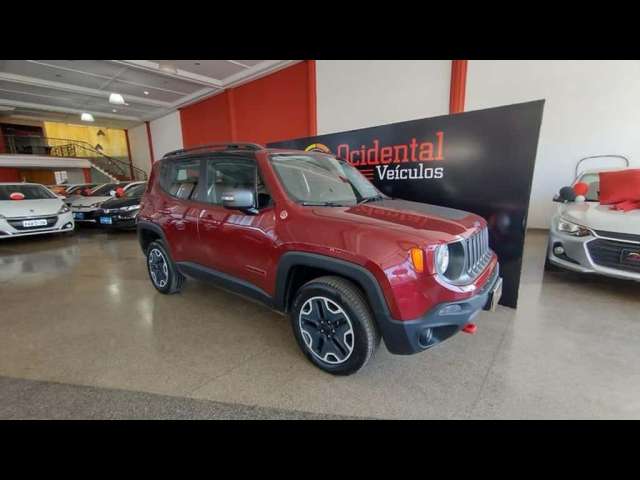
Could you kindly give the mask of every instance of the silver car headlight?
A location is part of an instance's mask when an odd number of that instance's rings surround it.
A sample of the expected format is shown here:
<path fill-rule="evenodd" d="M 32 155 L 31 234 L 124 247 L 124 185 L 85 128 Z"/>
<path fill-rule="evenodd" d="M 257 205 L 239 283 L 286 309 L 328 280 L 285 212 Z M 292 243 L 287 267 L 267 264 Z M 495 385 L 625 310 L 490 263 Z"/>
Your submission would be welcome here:
<path fill-rule="evenodd" d="M 572 236 L 581 237 L 587 236 L 591 235 L 591 231 L 587 228 L 575 223 L 569 221 L 559 217 L 556 223 L 556 227 L 558 231 Z"/>
<path fill-rule="evenodd" d="M 446 244 L 442 244 L 437 247 L 435 257 L 435 267 L 437 272 L 442 275 L 446 272 L 449 266 L 450 257 L 449 246 Z"/>
<path fill-rule="evenodd" d="M 57 213 L 58 215 L 70 212 L 70 208 L 66 205 L 64 205 L 63 204 Z"/>
<path fill-rule="evenodd" d="M 138 210 L 140 209 L 140 205 L 130 205 L 132 206 L 127 206 L 120 209 L 123 211 L 128 212 Z"/>

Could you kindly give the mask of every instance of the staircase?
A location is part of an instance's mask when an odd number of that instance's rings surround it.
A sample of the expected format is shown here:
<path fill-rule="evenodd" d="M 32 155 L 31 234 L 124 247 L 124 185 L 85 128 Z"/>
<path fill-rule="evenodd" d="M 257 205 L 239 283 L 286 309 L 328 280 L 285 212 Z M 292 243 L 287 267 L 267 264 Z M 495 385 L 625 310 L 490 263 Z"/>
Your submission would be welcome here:
<path fill-rule="evenodd" d="M 19 154 L 32 154 L 86 159 L 90 162 L 93 168 L 114 181 L 137 180 L 147 180 L 147 173 L 128 162 L 106 155 L 87 142 L 74 140 L 34 136 L 4 136 L 6 153 Z"/>

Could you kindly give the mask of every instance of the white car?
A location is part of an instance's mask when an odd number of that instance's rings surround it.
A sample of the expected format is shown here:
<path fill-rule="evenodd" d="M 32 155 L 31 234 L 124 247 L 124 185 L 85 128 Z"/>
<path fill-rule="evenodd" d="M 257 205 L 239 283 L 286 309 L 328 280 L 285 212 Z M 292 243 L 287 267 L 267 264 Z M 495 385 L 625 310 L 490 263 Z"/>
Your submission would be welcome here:
<path fill-rule="evenodd" d="M 0 239 L 23 236 L 73 231 L 75 225 L 71 211 L 58 196 L 40 184 L 28 183 L 0 183 Z"/>
<path fill-rule="evenodd" d="M 547 256 L 547 267 L 557 267 L 582 273 L 592 273 L 624 279 L 640 281 L 640 210 L 622 211 L 612 210 L 609 205 L 599 205 L 599 172 L 623 169 L 608 169 L 588 170 L 578 174 L 573 184 L 583 182 L 590 186 L 583 202 L 564 202 L 559 204 L 558 210 L 551 223 Z"/>
<path fill-rule="evenodd" d="M 100 207 L 104 202 L 113 198 L 117 188 L 121 187 L 126 191 L 136 185 L 145 184 L 145 181 L 135 181 L 137 182 L 103 184 L 91 190 L 90 195 L 86 196 L 80 195 L 69 197 L 66 201 L 70 207 L 76 222 L 87 223 L 97 223 L 96 214 L 100 211 Z"/>

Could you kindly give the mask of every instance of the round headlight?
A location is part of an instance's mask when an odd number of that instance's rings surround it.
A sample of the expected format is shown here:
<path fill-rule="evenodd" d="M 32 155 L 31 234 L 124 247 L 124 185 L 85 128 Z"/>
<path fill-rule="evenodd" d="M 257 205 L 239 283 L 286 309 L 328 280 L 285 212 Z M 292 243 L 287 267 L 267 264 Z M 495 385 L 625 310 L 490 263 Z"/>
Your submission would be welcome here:
<path fill-rule="evenodd" d="M 437 272 L 443 274 L 447 269 L 449 265 L 450 256 L 449 249 L 448 245 L 444 244 L 437 247 L 435 259 Z"/>

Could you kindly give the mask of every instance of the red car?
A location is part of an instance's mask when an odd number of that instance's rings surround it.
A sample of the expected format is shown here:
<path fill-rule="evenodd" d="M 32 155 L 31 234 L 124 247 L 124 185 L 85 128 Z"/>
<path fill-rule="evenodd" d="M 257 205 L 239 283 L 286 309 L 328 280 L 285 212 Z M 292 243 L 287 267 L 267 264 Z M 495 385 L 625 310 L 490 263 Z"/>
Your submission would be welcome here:
<path fill-rule="evenodd" d="M 295 338 L 310 361 L 328 373 L 346 375 L 360 370 L 369 360 L 382 338 L 391 354 L 411 354 L 431 348 L 462 330 L 473 331 L 472 318 L 482 309 L 493 309 L 500 297 L 502 282 L 495 253 L 489 247 L 486 221 L 479 216 L 454 209 L 389 198 L 375 188 L 355 167 L 328 154 L 266 148 L 253 144 L 219 144 L 169 153 L 154 165 L 141 206 L 137 224 L 139 240 L 146 257 L 150 279 L 157 290 L 168 295 L 180 291 L 187 276 L 209 280 L 241 294 L 257 299 L 290 317 Z"/>

